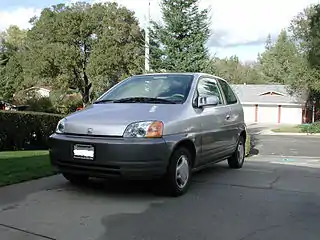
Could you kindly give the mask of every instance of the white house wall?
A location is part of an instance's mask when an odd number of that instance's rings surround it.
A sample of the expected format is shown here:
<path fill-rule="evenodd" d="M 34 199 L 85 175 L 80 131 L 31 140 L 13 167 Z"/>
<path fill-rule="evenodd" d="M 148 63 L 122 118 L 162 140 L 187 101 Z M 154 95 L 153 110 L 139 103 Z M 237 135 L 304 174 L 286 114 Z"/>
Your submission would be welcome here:
<path fill-rule="evenodd" d="M 301 124 L 302 122 L 302 108 L 299 106 L 282 106 L 281 109 L 281 115 L 280 120 L 281 118 L 281 123 L 294 124 Z"/>
<path fill-rule="evenodd" d="M 38 93 L 41 97 L 49 97 L 50 95 L 50 90 L 45 89 L 41 89 L 41 88 L 37 91 Z"/>

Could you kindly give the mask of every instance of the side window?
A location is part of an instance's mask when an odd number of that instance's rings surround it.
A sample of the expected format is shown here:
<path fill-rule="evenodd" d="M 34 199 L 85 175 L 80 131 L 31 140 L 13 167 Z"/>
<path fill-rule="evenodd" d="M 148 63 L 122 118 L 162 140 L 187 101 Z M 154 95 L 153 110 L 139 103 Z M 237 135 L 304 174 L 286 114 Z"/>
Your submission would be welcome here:
<path fill-rule="evenodd" d="M 227 104 L 233 104 L 237 103 L 237 98 L 232 89 L 230 86 L 226 81 L 222 80 L 219 79 L 219 82 L 221 86 L 222 90 L 224 93 L 226 100 Z"/>
<path fill-rule="evenodd" d="M 205 78 L 201 78 L 198 83 L 197 89 L 198 91 L 199 97 L 216 96 L 219 98 L 219 104 L 222 104 L 222 96 L 216 81 L 215 79 Z"/>

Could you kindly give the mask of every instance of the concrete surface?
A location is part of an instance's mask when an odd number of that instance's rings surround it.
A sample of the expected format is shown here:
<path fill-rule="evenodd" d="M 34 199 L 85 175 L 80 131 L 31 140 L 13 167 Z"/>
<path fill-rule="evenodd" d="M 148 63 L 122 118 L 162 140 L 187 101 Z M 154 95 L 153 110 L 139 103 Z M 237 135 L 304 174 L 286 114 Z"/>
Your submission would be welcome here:
<path fill-rule="evenodd" d="M 320 215 L 320 173 L 319 138 L 306 137 L 268 136 L 255 135 L 253 139 L 257 155 L 247 159 L 243 169 L 239 170 L 230 170 L 224 162 L 194 175 L 191 187 L 187 194 L 178 198 L 170 198 L 156 195 L 150 189 L 150 183 L 119 183 L 104 181 L 92 181 L 88 186 L 78 187 L 72 186 L 59 175 L 16 185 L 0 188 L 0 239 L 17 240 L 41 240 L 45 239 L 78 240 L 127 240 L 131 239 L 142 240 L 203 240 L 207 239 L 240 240 L 274 239 L 307 240 L 319 239 L 320 233 L 319 223 Z"/>

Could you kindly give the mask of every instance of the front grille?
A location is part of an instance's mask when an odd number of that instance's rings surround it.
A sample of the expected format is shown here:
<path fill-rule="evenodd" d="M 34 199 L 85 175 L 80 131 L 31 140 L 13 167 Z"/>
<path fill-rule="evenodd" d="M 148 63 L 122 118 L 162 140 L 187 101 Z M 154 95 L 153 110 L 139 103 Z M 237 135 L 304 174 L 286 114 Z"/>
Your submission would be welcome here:
<path fill-rule="evenodd" d="M 95 164 L 79 161 L 75 162 L 67 161 L 58 161 L 57 164 L 60 169 L 65 170 L 74 170 L 86 172 L 90 172 L 104 175 L 120 175 L 120 167 L 116 166 L 107 165 Z"/>

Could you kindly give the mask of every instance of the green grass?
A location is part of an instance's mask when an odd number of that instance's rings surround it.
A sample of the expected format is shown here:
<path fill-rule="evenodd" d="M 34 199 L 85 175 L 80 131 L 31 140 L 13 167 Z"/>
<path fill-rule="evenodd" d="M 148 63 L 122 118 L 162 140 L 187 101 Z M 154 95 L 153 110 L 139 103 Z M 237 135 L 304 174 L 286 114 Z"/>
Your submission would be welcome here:
<path fill-rule="evenodd" d="M 0 152 L 0 186 L 8 185 L 21 182 L 48 176 L 55 174 L 53 169 L 50 164 L 49 156 L 48 151 L 12 151 L 10 152 Z"/>
<path fill-rule="evenodd" d="M 301 127 L 298 125 L 294 125 L 296 126 L 286 126 L 275 129 L 272 129 L 273 132 L 284 133 L 301 133 L 302 131 L 301 132 Z"/>

